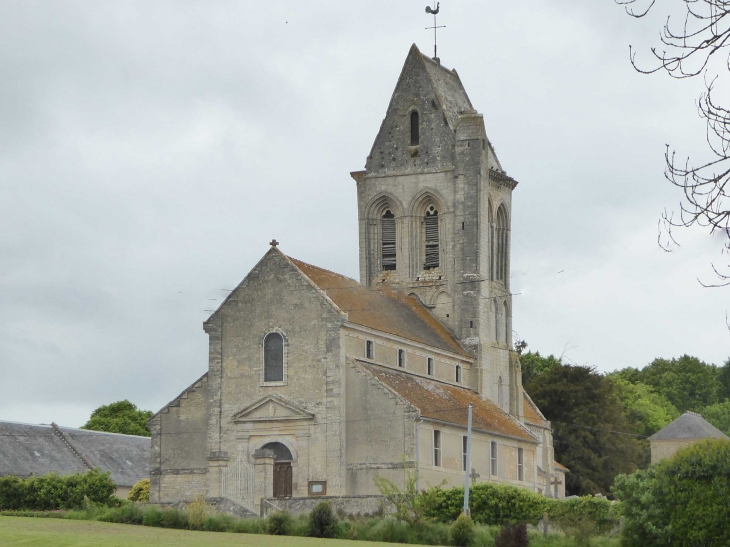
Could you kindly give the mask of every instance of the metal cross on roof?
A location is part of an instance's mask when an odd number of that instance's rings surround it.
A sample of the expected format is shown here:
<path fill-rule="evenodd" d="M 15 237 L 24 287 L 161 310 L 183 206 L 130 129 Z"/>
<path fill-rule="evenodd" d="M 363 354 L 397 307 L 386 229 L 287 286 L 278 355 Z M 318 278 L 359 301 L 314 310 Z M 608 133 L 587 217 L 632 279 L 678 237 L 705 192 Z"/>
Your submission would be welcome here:
<path fill-rule="evenodd" d="M 436 16 L 440 10 L 440 2 L 437 2 L 435 10 L 429 6 L 426 7 L 425 10 L 427 14 L 433 14 L 434 18 L 434 23 L 432 27 L 426 27 L 426 30 L 434 29 L 434 60 L 438 61 L 437 50 L 437 28 L 447 28 L 444 26 L 438 26 Z"/>

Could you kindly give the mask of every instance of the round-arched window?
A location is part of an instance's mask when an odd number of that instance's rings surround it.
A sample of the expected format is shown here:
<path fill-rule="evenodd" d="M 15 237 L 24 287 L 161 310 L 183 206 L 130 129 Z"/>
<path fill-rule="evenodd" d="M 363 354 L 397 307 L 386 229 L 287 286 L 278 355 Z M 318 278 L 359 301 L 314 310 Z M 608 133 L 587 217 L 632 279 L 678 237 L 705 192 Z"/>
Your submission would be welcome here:
<path fill-rule="evenodd" d="M 273 331 L 267 335 L 264 340 L 264 382 L 275 382 L 284 380 L 284 345 L 282 335 Z"/>

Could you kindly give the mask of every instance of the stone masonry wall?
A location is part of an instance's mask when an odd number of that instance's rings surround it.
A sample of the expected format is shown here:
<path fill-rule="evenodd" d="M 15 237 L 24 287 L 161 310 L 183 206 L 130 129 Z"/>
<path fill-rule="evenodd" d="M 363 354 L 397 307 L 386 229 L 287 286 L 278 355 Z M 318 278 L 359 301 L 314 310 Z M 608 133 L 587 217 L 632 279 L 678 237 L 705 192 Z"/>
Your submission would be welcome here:
<path fill-rule="evenodd" d="M 252 464 L 252 452 L 269 442 L 280 442 L 289 448 L 293 457 L 293 496 L 306 496 L 308 480 L 328 480 L 327 493 L 335 495 L 345 494 L 345 440 L 343 371 L 344 357 L 340 343 L 340 330 L 344 319 L 286 258 L 276 249 L 271 249 L 217 313 L 221 335 L 220 406 L 218 410 L 221 426 L 220 442 L 221 466 L 232 465 L 239 459 Z M 292 419 L 288 416 L 254 421 L 236 421 L 235 416 L 244 409 L 268 396 L 274 396 L 315 417 L 304 419 Z M 263 380 L 263 341 L 265 336 L 275 330 L 285 338 L 285 380 L 274 384 L 265 384 Z M 211 488 L 210 495 L 219 495 Z"/>
<path fill-rule="evenodd" d="M 207 433 L 207 378 L 204 377 L 184 392 L 151 420 L 150 425 L 152 435 L 151 474 L 151 498 L 152 502 L 182 499 L 192 499 L 197 495 L 206 493 L 208 467 L 206 443 Z"/>
<path fill-rule="evenodd" d="M 374 481 L 376 475 L 383 476 L 402 486 L 404 478 L 404 459 L 407 465 L 412 465 L 416 455 L 415 434 L 416 411 L 399 397 L 394 395 L 368 373 L 359 368 L 354 364 L 348 364 L 346 381 L 347 393 L 347 410 L 346 414 L 348 421 L 346 445 L 347 449 L 347 495 L 378 494 Z"/>

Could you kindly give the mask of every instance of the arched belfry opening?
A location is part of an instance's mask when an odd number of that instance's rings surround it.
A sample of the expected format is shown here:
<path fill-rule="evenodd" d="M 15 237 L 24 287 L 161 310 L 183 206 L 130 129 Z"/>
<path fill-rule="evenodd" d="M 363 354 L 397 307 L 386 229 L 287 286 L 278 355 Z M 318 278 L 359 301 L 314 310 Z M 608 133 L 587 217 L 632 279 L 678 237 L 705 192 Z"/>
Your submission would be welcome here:
<path fill-rule="evenodd" d="M 396 239 L 396 219 L 391 209 L 386 209 L 381 218 L 381 262 L 383 271 L 391 271 L 396 270 L 397 266 Z"/>
<path fill-rule="evenodd" d="M 426 210 L 424 222 L 425 232 L 424 236 L 425 246 L 425 251 L 424 270 L 438 268 L 440 264 L 439 231 L 439 224 L 438 211 L 434 205 L 429 205 Z"/>
<path fill-rule="evenodd" d="M 508 255 L 509 235 L 508 220 L 506 210 L 504 205 L 500 205 L 497 212 L 496 220 L 495 243 L 496 249 L 495 280 L 503 282 L 506 286 L 508 277 Z"/>

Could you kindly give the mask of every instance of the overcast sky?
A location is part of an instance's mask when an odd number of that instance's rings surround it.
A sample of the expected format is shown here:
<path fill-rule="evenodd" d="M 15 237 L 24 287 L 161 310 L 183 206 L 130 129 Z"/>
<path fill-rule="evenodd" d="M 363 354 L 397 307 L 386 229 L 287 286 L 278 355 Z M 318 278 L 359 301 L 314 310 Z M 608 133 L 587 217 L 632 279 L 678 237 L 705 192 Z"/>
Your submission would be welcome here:
<path fill-rule="evenodd" d="M 115 2 L 2 0 L 0 10 L 0 419 L 81 426 L 96 406 L 125 398 L 155 412 L 207 369 L 207 339 L 201 323 L 262 256 L 274 236 L 288 255 L 358 278 L 356 193 L 349 171 L 362 169 L 411 43 L 430 53 L 433 44 L 424 0 L 316 1 L 135 1 Z M 613 1 L 523 0 L 517 2 L 441 1 L 439 52 L 443 65 L 457 69 L 506 171 L 520 182 L 514 194 L 512 257 L 515 332 L 534 349 L 606 371 L 688 353 L 719 365 L 730 356 L 730 335 L 724 322 L 730 289 L 701 289 L 697 277 L 711 281 L 710 261 L 720 261 L 720 241 L 700 232 L 677 234 L 682 247 L 669 255 L 656 246 L 656 224 L 663 208 L 676 208 L 680 195 L 662 179 L 664 144 L 669 143 L 682 154 L 703 155 L 704 126 L 694 110 L 702 81 L 673 81 L 664 75 L 640 76 L 629 66 L 628 45 L 640 46 L 639 59 L 649 60 L 648 47 L 656 42 L 661 20 L 632 21 Z"/>

